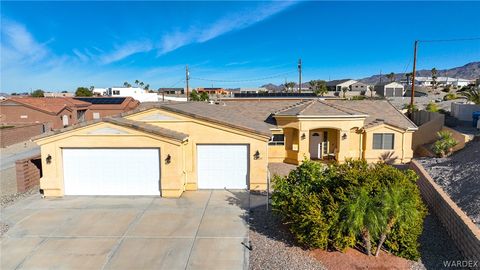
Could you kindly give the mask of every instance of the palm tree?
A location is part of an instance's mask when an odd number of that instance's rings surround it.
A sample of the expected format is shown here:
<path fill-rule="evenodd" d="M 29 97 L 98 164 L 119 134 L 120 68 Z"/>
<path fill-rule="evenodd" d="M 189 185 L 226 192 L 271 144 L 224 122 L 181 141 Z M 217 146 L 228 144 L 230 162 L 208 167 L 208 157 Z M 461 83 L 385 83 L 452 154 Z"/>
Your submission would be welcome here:
<path fill-rule="evenodd" d="M 378 207 L 379 204 L 377 200 L 371 196 L 365 188 L 361 188 L 354 194 L 349 199 L 340 210 L 340 229 L 345 232 L 350 236 L 356 236 L 360 235 L 362 239 L 365 252 L 369 257 L 371 254 L 371 241 L 373 237 L 377 236 L 384 222 Z"/>
<path fill-rule="evenodd" d="M 479 105 L 480 105 L 480 92 L 479 88 L 475 89 L 476 88 L 470 88 L 470 89 L 460 92 L 459 94 L 467 98 L 467 100 Z"/>
<path fill-rule="evenodd" d="M 144 90 L 149 90 L 150 85 L 148 84 L 146 84 L 144 88 Z"/>
<path fill-rule="evenodd" d="M 436 82 L 437 76 L 437 72 L 436 68 L 432 68 L 431 72 L 432 76 L 432 85 L 434 89 L 436 89 L 437 81 Z"/>
<path fill-rule="evenodd" d="M 386 77 L 391 81 L 389 82 L 394 82 L 395 80 L 395 74 L 396 73 L 392 72 L 391 73 L 386 75 Z"/>
<path fill-rule="evenodd" d="M 391 186 L 390 188 L 384 190 L 380 196 L 381 198 L 381 206 L 383 215 L 386 219 L 386 222 L 383 226 L 382 230 L 375 255 L 377 258 L 388 235 L 391 231 L 394 225 L 398 223 L 408 223 L 418 217 L 421 213 L 417 207 L 416 202 L 413 198 L 411 192 L 403 186 L 399 184 Z"/>
<path fill-rule="evenodd" d="M 343 97 L 344 99 L 346 96 L 346 92 L 350 89 L 347 87 L 342 87 Z"/>
<path fill-rule="evenodd" d="M 290 91 L 293 91 L 293 89 L 295 86 L 295 82 L 287 82 L 289 83 L 285 83 L 285 85 L 284 85 L 286 89 L 287 93 L 290 89 Z"/>
<path fill-rule="evenodd" d="M 145 85 L 143 84 L 145 83 L 141 82 L 139 83 L 140 87 L 143 87 Z"/>
<path fill-rule="evenodd" d="M 134 82 L 137 87 L 140 81 L 139 80 L 135 80 L 135 82 Z"/>
<path fill-rule="evenodd" d="M 407 73 L 405 74 L 407 81 L 407 87 L 410 83 L 410 77 L 414 76 L 413 75 L 413 72 L 409 72 L 411 73 Z"/>
<path fill-rule="evenodd" d="M 129 83 L 126 81 L 123 83 L 124 87 L 128 87 Z"/>

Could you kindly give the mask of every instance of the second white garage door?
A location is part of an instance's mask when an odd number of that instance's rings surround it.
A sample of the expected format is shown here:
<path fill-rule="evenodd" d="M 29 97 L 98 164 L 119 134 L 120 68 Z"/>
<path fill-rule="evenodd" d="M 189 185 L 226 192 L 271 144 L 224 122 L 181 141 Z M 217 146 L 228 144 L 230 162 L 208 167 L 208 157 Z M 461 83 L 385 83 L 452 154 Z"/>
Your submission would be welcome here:
<path fill-rule="evenodd" d="M 160 195 L 160 174 L 159 149 L 63 149 L 64 186 L 65 190 L 65 195 Z"/>
<path fill-rule="evenodd" d="M 248 154 L 247 145 L 197 145 L 198 189 L 221 189 L 225 188 L 230 189 L 247 189 L 248 173 Z"/>

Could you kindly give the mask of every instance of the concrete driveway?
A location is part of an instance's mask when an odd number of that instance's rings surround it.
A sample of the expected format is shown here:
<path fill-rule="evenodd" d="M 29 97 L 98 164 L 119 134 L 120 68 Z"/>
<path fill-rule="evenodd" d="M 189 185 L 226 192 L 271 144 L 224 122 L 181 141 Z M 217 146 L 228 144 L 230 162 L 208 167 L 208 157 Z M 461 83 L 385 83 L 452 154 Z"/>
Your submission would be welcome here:
<path fill-rule="evenodd" d="M 249 207 L 264 203 L 265 197 L 252 195 L 245 191 L 206 191 L 185 192 L 180 199 L 167 199 L 155 197 L 99 197 L 71 196 L 59 199 L 42 199 L 38 197 L 32 197 L 2 210 L 2 221 L 11 227 L 1 240 L 1 269 L 189 269 L 248 269 L 249 250 L 241 243 L 248 243 L 248 225 L 246 221 Z"/>

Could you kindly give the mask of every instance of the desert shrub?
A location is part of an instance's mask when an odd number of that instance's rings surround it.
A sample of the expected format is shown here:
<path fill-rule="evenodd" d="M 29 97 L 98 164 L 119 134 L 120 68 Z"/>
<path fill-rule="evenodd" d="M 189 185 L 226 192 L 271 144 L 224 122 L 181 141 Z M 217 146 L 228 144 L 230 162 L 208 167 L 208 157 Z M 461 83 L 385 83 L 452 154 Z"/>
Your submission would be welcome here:
<path fill-rule="evenodd" d="M 419 258 L 418 245 L 418 238 L 422 231 L 426 209 L 421 199 L 416 183 L 417 176 L 412 170 L 402 171 L 383 163 L 370 165 L 363 161 L 354 161 L 350 160 L 343 164 L 324 165 L 310 161 L 305 161 L 286 177 L 274 177 L 274 191 L 272 195 L 272 205 L 275 212 L 279 213 L 299 243 L 311 248 L 332 248 L 340 250 L 360 244 L 365 244 L 364 234 L 354 228 L 362 228 L 362 224 L 352 225 L 350 220 L 356 220 L 355 214 L 361 215 L 361 211 L 352 211 L 358 204 L 359 193 L 365 195 L 373 200 L 367 209 L 368 214 L 382 216 L 384 212 L 382 203 L 380 199 L 385 190 L 395 185 L 407 190 L 408 196 L 407 200 L 416 207 L 418 214 L 414 214 L 408 221 L 400 220 L 394 224 L 387 236 L 384 246 L 390 253 L 410 259 L 415 259 Z M 386 223 L 370 224 L 370 219 L 362 219 L 369 228 L 381 228 L 385 229 Z M 370 246 L 374 246 L 379 239 L 380 231 L 376 233 L 371 233 L 369 237 Z"/>
<path fill-rule="evenodd" d="M 352 95 L 351 100 L 362 100 L 366 99 L 366 97 L 364 96 L 359 95 L 361 96 L 353 96 Z"/>
<path fill-rule="evenodd" d="M 453 152 L 452 148 L 459 143 L 453 138 L 452 133 L 451 133 L 447 131 L 438 131 L 437 134 L 438 140 L 433 144 L 432 149 L 434 153 L 441 157 L 443 157 L 447 156 Z"/>
<path fill-rule="evenodd" d="M 450 93 L 446 94 L 443 98 L 445 101 L 457 99 L 459 97 L 455 94 L 453 93 Z"/>
<path fill-rule="evenodd" d="M 426 107 L 426 111 L 433 112 L 438 112 L 439 110 L 439 108 L 437 104 L 432 102 L 428 103 Z"/>

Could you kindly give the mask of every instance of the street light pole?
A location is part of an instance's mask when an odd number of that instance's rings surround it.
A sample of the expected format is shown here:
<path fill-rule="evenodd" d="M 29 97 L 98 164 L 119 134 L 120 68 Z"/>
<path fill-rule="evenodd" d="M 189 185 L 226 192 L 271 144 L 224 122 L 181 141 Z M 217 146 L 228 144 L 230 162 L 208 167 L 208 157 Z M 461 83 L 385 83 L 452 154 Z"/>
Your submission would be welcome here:
<path fill-rule="evenodd" d="M 410 119 L 413 119 L 414 104 L 415 86 L 415 82 L 416 66 L 417 50 L 418 44 L 418 40 L 415 40 L 414 45 L 414 51 L 413 70 L 412 77 L 411 96 L 410 107 L 409 109 Z"/>

